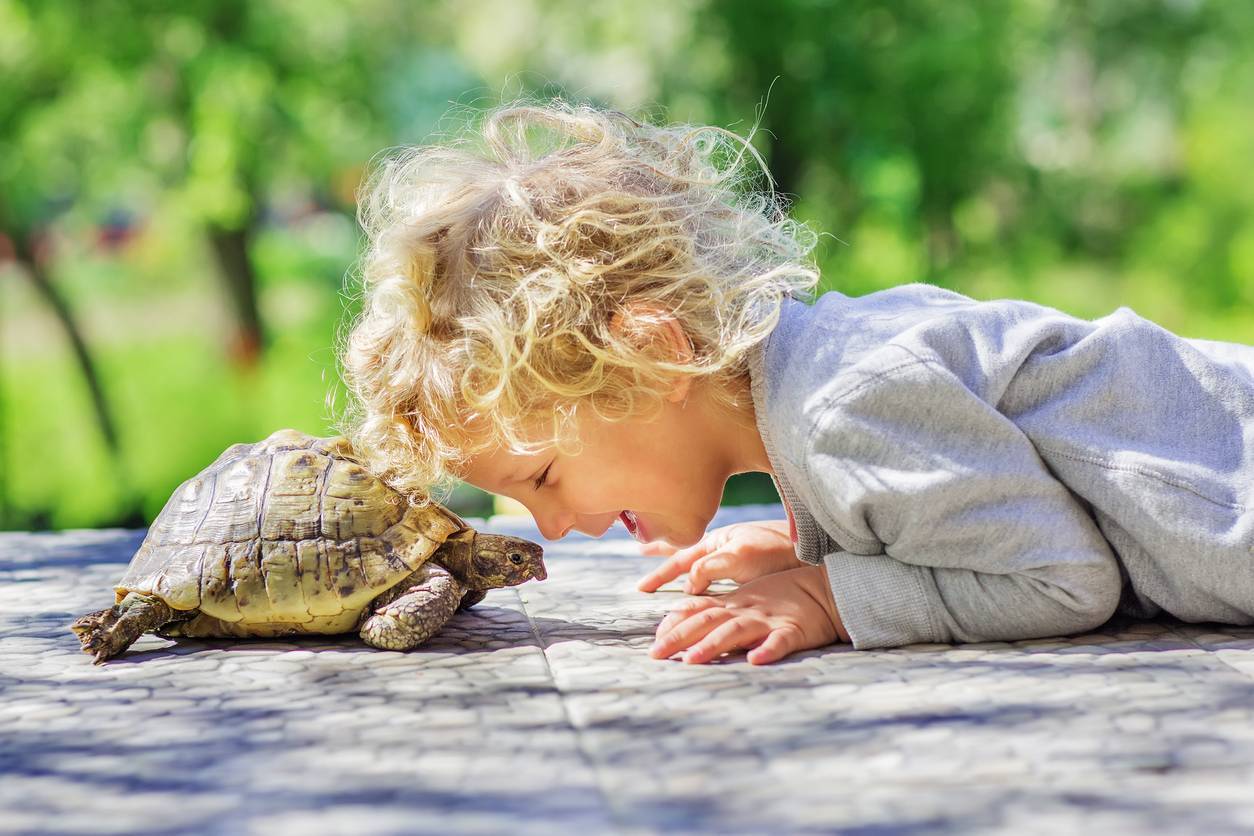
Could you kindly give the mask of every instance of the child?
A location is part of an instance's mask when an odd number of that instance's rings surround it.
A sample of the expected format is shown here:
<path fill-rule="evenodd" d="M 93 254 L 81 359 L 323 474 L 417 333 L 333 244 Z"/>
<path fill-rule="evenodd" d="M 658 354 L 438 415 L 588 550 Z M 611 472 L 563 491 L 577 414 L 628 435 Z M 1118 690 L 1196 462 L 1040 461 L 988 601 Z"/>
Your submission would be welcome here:
<path fill-rule="evenodd" d="M 1185 620 L 1254 624 L 1254 348 L 1177 337 L 1125 308 L 1092 323 L 1021 300 L 978 302 L 942 288 L 916 283 L 853 299 L 834 291 L 806 304 L 819 276 L 808 258 L 815 239 L 808 229 L 788 220 L 778 199 L 744 187 L 745 154 L 762 163 L 748 142 L 720 128 L 650 127 L 617 112 L 561 103 L 502 106 L 486 114 L 481 137 L 404 151 L 376 165 L 358 214 L 370 241 L 362 262 L 364 307 L 342 348 L 343 372 L 354 398 L 343 428 L 383 477 L 423 498 L 429 487 L 454 477 L 524 503 L 550 540 L 574 530 L 600 537 L 617 519 L 667 561 L 640 584 L 647 592 L 687 571 L 691 593 L 722 577 L 741 584 L 730 594 L 686 598 L 660 623 L 652 653 L 699 663 L 741 648 L 755 665 L 840 640 L 862 649 L 926 642 L 1010 640 L 1087 631 L 1119 611 L 1146 618 L 1163 611 Z M 736 525 L 705 534 L 729 475 L 752 471 L 772 473 L 789 520 Z"/>

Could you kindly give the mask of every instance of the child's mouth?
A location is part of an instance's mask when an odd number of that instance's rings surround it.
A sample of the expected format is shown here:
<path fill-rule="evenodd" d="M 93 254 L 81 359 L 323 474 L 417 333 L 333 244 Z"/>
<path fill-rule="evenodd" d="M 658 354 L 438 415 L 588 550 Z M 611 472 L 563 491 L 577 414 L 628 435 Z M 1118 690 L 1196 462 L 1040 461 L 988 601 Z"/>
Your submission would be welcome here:
<path fill-rule="evenodd" d="M 643 543 L 648 542 L 641 522 L 633 511 L 625 510 L 620 513 L 619 518 L 634 538 Z"/>

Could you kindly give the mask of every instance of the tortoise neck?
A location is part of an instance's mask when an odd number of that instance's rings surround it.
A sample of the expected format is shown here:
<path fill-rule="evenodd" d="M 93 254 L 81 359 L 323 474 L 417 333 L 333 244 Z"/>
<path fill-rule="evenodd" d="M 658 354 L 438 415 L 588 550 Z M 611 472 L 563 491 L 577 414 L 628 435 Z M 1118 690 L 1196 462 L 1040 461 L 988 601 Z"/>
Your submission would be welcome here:
<path fill-rule="evenodd" d="M 449 537 L 444 544 L 439 555 L 440 561 L 458 581 L 466 585 L 473 585 L 472 580 L 475 574 L 472 558 L 473 554 L 475 533 L 472 529 Z"/>

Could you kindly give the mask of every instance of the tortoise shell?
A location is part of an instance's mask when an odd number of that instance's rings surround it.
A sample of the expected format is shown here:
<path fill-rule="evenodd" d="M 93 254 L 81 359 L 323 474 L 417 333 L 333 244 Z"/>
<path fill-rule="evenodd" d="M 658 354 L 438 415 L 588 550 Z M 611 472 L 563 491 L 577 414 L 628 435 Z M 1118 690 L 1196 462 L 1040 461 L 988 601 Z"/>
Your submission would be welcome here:
<path fill-rule="evenodd" d="M 246 631 L 250 634 L 333 633 L 351 630 L 374 597 L 403 580 L 429 559 L 448 538 L 473 533 L 457 515 L 436 503 L 418 509 L 361 465 L 345 437 L 319 438 L 285 428 L 254 444 L 235 444 L 207 468 L 178 487 L 152 525 L 114 592 L 119 603 L 130 590 L 158 596 L 175 610 L 200 610 L 182 633 Z"/>

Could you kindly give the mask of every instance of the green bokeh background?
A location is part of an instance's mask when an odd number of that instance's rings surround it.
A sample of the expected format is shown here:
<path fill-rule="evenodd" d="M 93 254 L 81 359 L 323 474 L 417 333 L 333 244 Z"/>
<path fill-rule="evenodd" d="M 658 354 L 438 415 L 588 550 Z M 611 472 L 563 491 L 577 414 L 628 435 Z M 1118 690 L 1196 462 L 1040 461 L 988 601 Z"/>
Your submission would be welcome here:
<path fill-rule="evenodd" d="M 1185 336 L 1253 342 L 1254 327 L 1254 4 L 1224 0 L 773 2 L 692 1 L 617 3 L 497 0 L 476 3 L 302 0 L 191 2 L 0 2 L 0 526 L 10 529 L 145 525 L 177 485 L 228 446 L 287 425 L 322 435 L 342 402 L 333 361 L 336 330 L 354 310 L 350 271 L 359 245 L 352 193 L 370 156 L 386 146 L 438 139 L 452 106 L 484 107 L 519 95 L 563 95 L 666 121 L 717 124 L 753 137 L 798 219 L 825 233 L 816 252 L 826 287 L 857 295 L 905 282 L 926 280 L 979 298 L 1022 297 L 1093 319 L 1123 304 Z M 90 356 L 116 437 L 110 445 L 50 292 L 62 301 Z M 729 486 L 728 502 L 772 500 L 762 480 L 737 479 Z M 454 496 L 458 508 L 479 514 L 490 507 L 484 497 L 463 489 Z"/>

